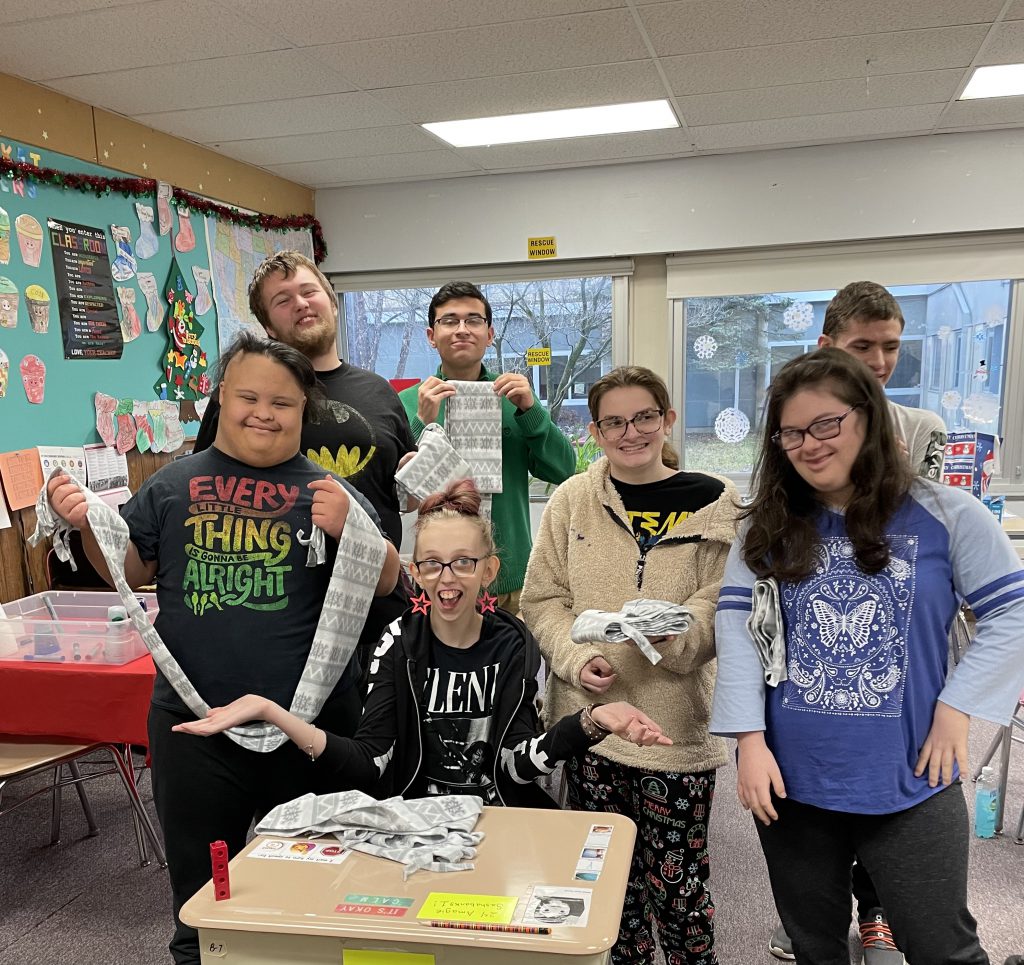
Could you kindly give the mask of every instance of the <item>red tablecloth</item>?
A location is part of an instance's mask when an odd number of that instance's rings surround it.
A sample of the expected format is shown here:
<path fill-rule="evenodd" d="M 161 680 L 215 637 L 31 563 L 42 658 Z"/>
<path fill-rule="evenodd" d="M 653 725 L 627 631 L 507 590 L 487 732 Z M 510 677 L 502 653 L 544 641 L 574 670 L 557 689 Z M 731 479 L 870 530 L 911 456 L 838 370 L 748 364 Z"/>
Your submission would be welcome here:
<path fill-rule="evenodd" d="M 0 662 L 0 734 L 55 738 L 85 743 L 96 742 L 126 743 L 148 746 L 147 719 L 155 674 L 152 658 L 148 654 L 124 665 L 61 663 Z"/>

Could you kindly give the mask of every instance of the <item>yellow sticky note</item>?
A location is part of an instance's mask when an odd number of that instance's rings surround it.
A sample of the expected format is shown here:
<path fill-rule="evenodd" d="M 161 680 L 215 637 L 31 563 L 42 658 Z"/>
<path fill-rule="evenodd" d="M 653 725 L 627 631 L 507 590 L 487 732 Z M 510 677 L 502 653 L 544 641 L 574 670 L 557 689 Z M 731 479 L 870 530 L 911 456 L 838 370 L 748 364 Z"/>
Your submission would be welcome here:
<path fill-rule="evenodd" d="M 343 954 L 343 965 L 435 965 L 435 956 L 431 954 L 344 949 Z"/>
<path fill-rule="evenodd" d="M 417 915 L 418 919 L 510 924 L 517 902 L 517 897 L 446 893 L 430 893 Z"/>

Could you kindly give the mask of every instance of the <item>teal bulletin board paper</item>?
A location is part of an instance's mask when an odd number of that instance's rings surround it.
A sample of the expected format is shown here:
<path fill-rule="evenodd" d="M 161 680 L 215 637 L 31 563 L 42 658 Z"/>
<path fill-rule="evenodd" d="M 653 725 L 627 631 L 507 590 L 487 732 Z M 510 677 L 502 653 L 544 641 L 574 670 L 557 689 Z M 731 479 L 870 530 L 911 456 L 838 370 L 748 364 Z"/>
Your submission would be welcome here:
<path fill-rule="evenodd" d="M 126 198 L 116 191 L 102 197 L 0 177 L 0 208 L 7 212 L 10 224 L 9 263 L 0 263 L 0 277 L 9 278 L 19 293 L 18 320 L 16 328 L 0 328 L 0 347 L 9 358 L 10 369 L 6 395 L 0 399 L 0 453 L 38 445 L 77 446 L 100 441 L 95 425 L 94 392 L 99 391 L 116 398 L 155 399 L 154 385 L 161 373 L 161 359 L 167 343 L 164 328 L 150 333 L 145 323 L 147 303 L 137 275 L 117 286 L 135 288 L 135 307 L 142 322 L 140 336 L 124 345 L 121 359 L 65 359 L 51 247 L 47 233 L 47 218 L 101 229 L 105 233 L 112 262 L 116 253 L 110 232 L 110 225 L 129 226 L 139 271 L 153 273 L 166 309 L 166 285 L 173 253 L 192 292 L 197 293 L 192 266 L 210 266 L 202 216 L 193 212 L 191 219 L 197 246 L 188 253 L 174 252 L 172 247 L 179 220 L 172 206 L 172 231 L 159 239 L 157 252 L 148 259 L 138 259 L 139 224 L 135 201 L 156 209 L 156 197 Z M 10 159 L 67 172 L 112 177 L 124 174 L 57 153 L 23 145 L 0 137 L 0 151 Z M 42 225 L 43 234 L 39 267 L 31 267 L 23 259 L 15 226 L 18 216 L 28 214 Z M 18 367 L 26 355 L 37 355 L 47 367 L 43 404 L 29 404 Z M 33 331 L 24 292 L 29 285 L 42 286 L 50 296 L 49 326 L 45 334 Z M 216 305 L 199 318 L 205 330 L 201 343 L 212 372 L 218 355 Z M 186 434 L 194 433 L 199 424 L 185 425 Z M 0 215 L 0 230 L 6 220 Z"/>

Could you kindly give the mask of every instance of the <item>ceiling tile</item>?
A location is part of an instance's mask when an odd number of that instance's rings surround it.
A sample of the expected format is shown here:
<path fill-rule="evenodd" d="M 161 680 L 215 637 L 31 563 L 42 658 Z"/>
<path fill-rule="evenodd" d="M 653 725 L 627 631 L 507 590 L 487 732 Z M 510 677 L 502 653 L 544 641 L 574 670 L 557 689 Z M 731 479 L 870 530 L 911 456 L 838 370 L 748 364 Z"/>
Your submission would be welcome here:
<path fill-rule="evenodd" d="M 1014 0 L 1009 9 L 1004 19 L 1007 20 L 1017 20 L 1024 19 L 1024 0 Z"/>
<path fill-rule="evenodd" d="M 414 125 L 357 130 L 302 134 L 293 136 L 218 142 L 208 146 L 226 155 L 257 165 L 265 165 L 323 160 L 327 159 L 409 153 L 419 151 L 439 150 L 438 140 Z"/>
<path fill-rule="evenodd" d="M 285 5 L 278 0 L 233 0 L 234 6 L 251 20 L 274 28 L 296 45 L 305 46 L 371 39 L 556 16 L 626 6 L 622 0 L 463 0 L 390 0 L 386 3 L 369 3 L 364 0 L 292 0 Z"/>
<path fill-rule="evenodd" d="M 375 91 L 374 97 L 415 123 L 613 103 L 622 103 L 666 97 L 667 93 L 652 60 L 592 67 L 585 67 L 417 86 L 389 88 Z"/>
<path fill-rule="evenodd" d="M 965 128 L 975 126 L 998 126 L 1007 125 L 1020 126 L 1024 125 L 1024 95 L 1020 96 L 979 99 L 964 101 L 956 101 L 948 106 L 941 116 L 938 124 L 939 128 Z"/>
<path fill-rule="evenodd" d="M 21 21 L 68 15 L 67 14 L 134 4 L 138 0 L 5 0 L 0 6 L 0 24 L 12 24 Z"/>
<path fill-rule="evenodd" d="M 628 11 L 610 10 L 594 13 L 410 36 L 333 45 L 320 52 L 324 59 L 363 90 L 453 80 L 644 59 L 649 55 Z"/>
<path fill-rule="evenodd" d="M 128 115 L 244 103 L 352 91 L 353 87 L 338 74 L 315 59 L 311 59 L 307 50 L 290 49 L 200 61 L 183 69 L 177 65 L 165 65 L 58 79 L 47 82 L 46 86 L 91 104 L 102 103 L 108 109 Z"/>
<path fill-rule="evenodd" d="M 292 46 L 273 32 L 252 27 L 244 19 L 201 0 L 158 0 L 133 6 L 129 11 L 117 8 L 73 14 L 56 20 L 36 20 L 5 27 L 0 34 L 0 59 L 5 71 L 31 81 L 161 64 L 178 64 L 180 70 L 187 70 L 190 61 L 285 48 Z"/>
<path fill-rule="evenodd" d="M 816 0 L 788 0 L 784 2 L 754 3 L 749 0 L 672 0 L 672 2 L 639 7 L 639 11 L 658 56 L 760 45 L 962 24 L 991 22 L 1003 6 L 1004 0 L 905 0 L 897 4 L 886 0 L 864 0 L 854 3 L 833 2 L 826 4 Z"/>
<path fill-rule="evenodd" d="M 335 159 L 297 164 L 274 165 L 269 169 L 281 176 L 300 183 L 315 187 L 362 181 L 380 181 L 392 179 L 424 178 L 461 173 L 473 173 L 479 170 L 476 166 L 458 157 L 454 152 L 443 150 L 368 157 Z"/>
<path fill-rule="evenodd" d="M 736 150 L 758 147 L 821 143 L 837 140 L 862 140 L 877 137 L 930 132 L 942 109 L 942 105 L 922 105 L 912 107 L 830 114 L 689 128 L 699 151 Z"/>
<path fill-rule="evenodd" d="M 238 140 L 321 132 L 329 126 L 337 130 L 400 125 L 403 119 L 378 103 L 368 94 L 357 92 L 258 103 L 136 115 L 134 119 L 144 124 L 202 143 L 215 143 L 225 140 Z"/>
<path fill-rule="evenodd" d="M 978 62 L 981 65 L 987 65 L 1024 62 L 1024 19 L 997 24 L 993 27 L 990 33 L 988 41 Z"/>
<path fill-rule="evenodd" d="M 857 77 L 968 66 L 990 30 L 987 25 L 973 25 L 751 47 L 660 58 L 660 63 L 675 93 L 681 95 L 747 89 Z"/>
<path fill-rule="evenodd" d="M 687 125 L 693 127 L 744 121 L 868 110 L 922 104 L 944 104 L 952 97 L 963 76 L 963 69 L 908 74 L 886 75 L 867 79 L 859 78 L 699 95 L 677 98 L 677 104 Z"/>
<path fill-rule="evenodd" d="M 611 161 L 657 156 L 679 156 L 692 153 L 692 143 L 687 133 L 679 130 L 578 138 L 514 145 L 460 149 L 458 153 L 488 170 L 578 164 L 604 160 Z"/>

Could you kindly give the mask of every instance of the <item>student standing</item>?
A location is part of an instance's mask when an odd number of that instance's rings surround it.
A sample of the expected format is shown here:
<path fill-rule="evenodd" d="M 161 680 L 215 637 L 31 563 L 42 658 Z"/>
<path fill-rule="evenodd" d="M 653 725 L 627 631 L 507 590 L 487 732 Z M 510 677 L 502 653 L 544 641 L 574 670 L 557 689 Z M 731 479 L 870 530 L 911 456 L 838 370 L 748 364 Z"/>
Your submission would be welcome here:
<path fill-rule="evenodd" d="M 711 731 L 738 738 L 738 791 L 741 803 L 754 813 L 778 910 L 800 965 L 849 965 L 850 866 L 855 855 L 877 889 L 897 943 L 915 965 L 988 965 L 966 902 L 968 827 L 958 770 L 965 762 L 970 714 L 1005 725 L 1024 681 L 1024 645 L 1019 630 L 1024 613 L 1024 572 L 1008 540 L 986 507 L 967 493 L 915 478 L 898 446 L 888 404 L 872 371 L 843 351 L 823 349 L 787 363 L 769 389 L 763 444 L 755 470 L 746 527 L 731 552 L 718 607 L 717 632 L 719 663 Z M 783 620 L 786 680 L 770 689 L 746 626 L 757 578 L 776 579 Z M 978 620 L 976 638 L 947 680 L 948 631 L 963 598 L 970 603 Z"/>
<path fill-rule="evenodd" d="M 545 711 L 552 720 L 599 697 L 629 701 L 660 722 L 674 745 L 642 751 L 623 738 L 610 738 L 592 751 L 572 757 L 564 770 L 572 808 L 625 813 L 638 824 L 638 834 L 613 962 L 652 963 L 656 952 L 651 916 L 667 959 L 673 963 L 715 963 L 707 836 L 716 769 L 727 761 L 725 743 L 707 731 L 715 669 L 714 613 L 726 557 L 735 531 L 738 497 L 733 485 L 720 477 L 678 470 L 677 456 L 666 441 L 676 418 L 664 382 L 647 368 L 617 367 L 592 385 L 589 395 L 590 434 L 606 456 L 556 489 L 545 510 L 528 568 L 522 599 L 523 613 L 550 666 Z M 569 634 L 575 617 L 585 609 L 615 611 L 634 598 L 659 599 L 686 606 L 694 616 L 690 628 L 678 637 L 652 639 L 663 659 L 654 666 L 634 644 L 575 644 Z"/>

